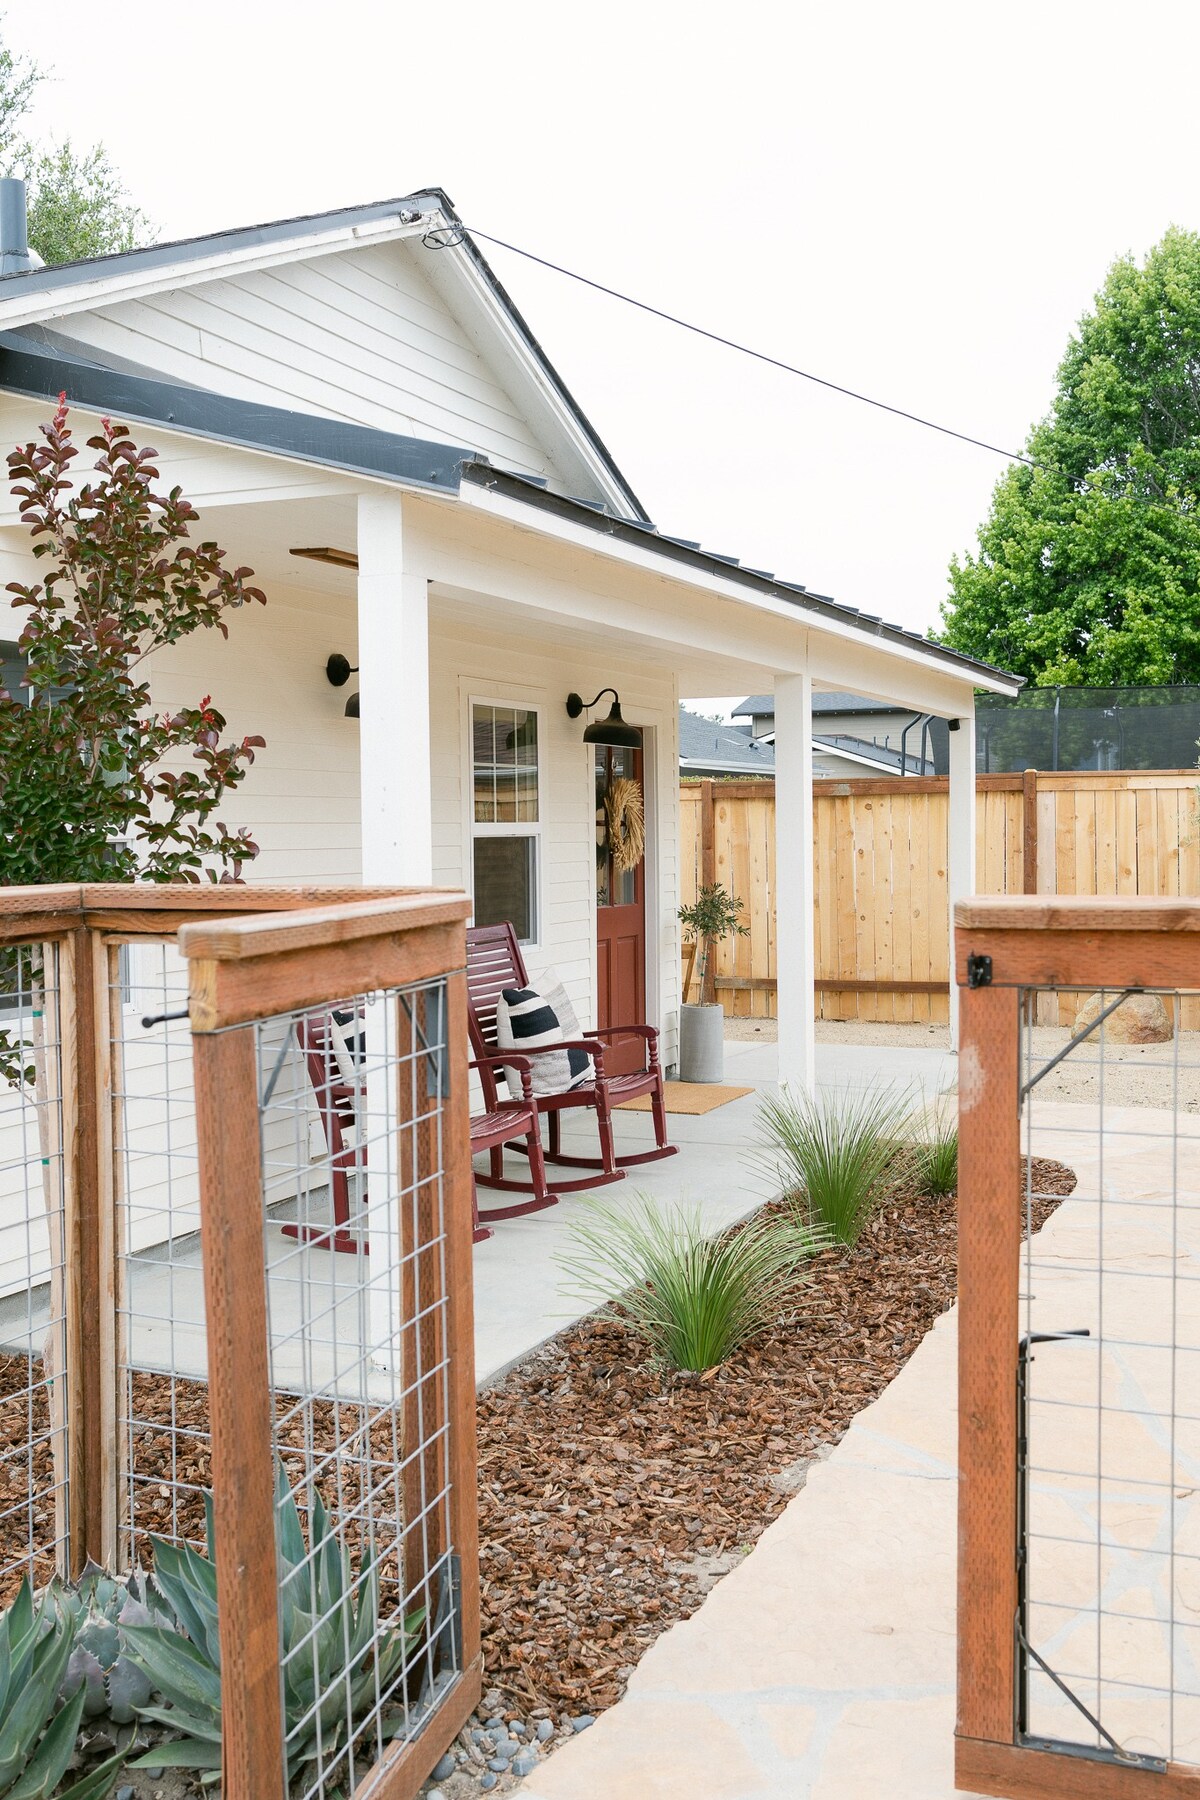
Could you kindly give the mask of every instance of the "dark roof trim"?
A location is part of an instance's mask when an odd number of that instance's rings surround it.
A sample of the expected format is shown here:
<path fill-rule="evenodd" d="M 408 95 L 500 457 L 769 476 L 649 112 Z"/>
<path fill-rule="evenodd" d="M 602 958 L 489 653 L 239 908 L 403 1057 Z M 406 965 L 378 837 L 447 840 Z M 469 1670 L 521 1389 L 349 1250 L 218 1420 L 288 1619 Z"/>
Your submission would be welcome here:
<path fill-rule="evenodd" d="M 268 247 L 330 229 L 349 228 L 409 214 L 414 220 L 423 212 L 437 210 L 454 230 L 462 233 L 461 244 L 479 274 L 513 322 L 525 345 L 636 516 L 645 519 L 649 517 L 604 443 L 557 372 L 514 302 L 461 222 L 447 194 L 433 186 L 397 198 L 157 244 L 140 249 L 39 268 L 0 277 L 0 301 L 14 293 L 40 292 L 97 280 L 122 271 L 152 271 L 242 248 Z"/>
<path fill-rule="evenodd" d="M 0 301 L 17 291 L 36 292 L 98 280 L 111 273 L 150 271 L 212 256 L 238 248 L 267 247 L 328 229 L 351 228 L 410 212 L 415 220 L 425 210 L 450 208 L 449 200 L 439 189 L 431 188 L 397 198 L 164 242 L 124 252 L 119 252 L 21 271 L 0 278 Z"/>
<path fill-rule="evenodd" d="M 353 473 L 387 478 L 438 491 L 457 492 L 464 463 L 477 460 L 475 452 L 340 421 L 323 419 L 116 370 L 65 354 L 18 333 L 0 334 L 0 389 L 51 401 L 64 391 L 70 403 L 126 420 L 176 429 L 184 433 L 254 450 L 267 451 Z"/>
<path fill-rule="evenodd" d="M 448 197 L 438 190 L 438 198 L 443 212 L 463 230 L 462 244 L 483 279 L 492 290 L 501 306 L 509 315 L 547 379 L 556 390 L 612 479 L 627 501 L 634 516 L 648 523 L 649 515 L 621 472 L 608 448 L 578 404 L 549 359 L 520 311 L 467 230 L 461 224 Z"/>
<path fill-rule="evenodd" d="M 463 465 L 463 479 L 585 526 L 604 535 L 616 537 L 747 588 L 763 596 L 787 602 L 802 610 L 852 627 L 865 636 L 919 650 L 962 673 L 978 673 L 1021 685 L 1021 677 L 925 639 L 921 634 L 893 625 L 795 585 L 737 565 L 684 541 L 657 532 L 654 526 L 641 519 L 623 519 L 607 514 L 598 514 L 579 502 L 553 494 L 517 474 L 476 462 Z"/>
<path fill-rule="evenodd" d="M 468 450 L 263 405 L 105 367 L 18 333 L 0 333 L 0 389 L 51 401 L 64 391 L 69 401 L 90 410 L 245 448 L 278 454 L 346 472 L 402 482 L 428 491 L 456 493 L 464 480 L 694 568 L 856 629 L 866 636 L 915 648 L 957 669 L 1017 681 L 1007 673 L 804 589 L 735 565 L 688 542 L 663 535 L 642 518 L 619 518 L 588 503 L 552 494 L 538 481 L 496 468 Z"/>

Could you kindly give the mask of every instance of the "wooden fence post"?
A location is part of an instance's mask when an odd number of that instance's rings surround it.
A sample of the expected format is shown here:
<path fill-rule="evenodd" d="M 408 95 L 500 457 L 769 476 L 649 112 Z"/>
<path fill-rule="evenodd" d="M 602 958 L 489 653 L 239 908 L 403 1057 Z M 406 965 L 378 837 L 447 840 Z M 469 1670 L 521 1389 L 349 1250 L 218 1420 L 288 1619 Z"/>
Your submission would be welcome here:
<path fill-rule="evenodd" d="M 1022 784 L 1023 864 L 1023 891 L 1027 894 L 1036 894 L 1038 890 L 1038 817 L 1037 770 L 1027 768 L 1023 774 Z"/>
<path fill-rule="evenodd" d="M 223 1674 L 223 1791 L 227 1800 L 283 1800 L 284 1778 L 271 1386 L 268 1339 L 258 1104 L 259 1081 L 253 1025 L 193 1035 L 208 1361 L 220 1643 Z"/>
<path fill-rule="evenodd" d="M 1017 1601 L 1016 1532 L 1016 1363 L 1018 1343 L 1021 1212 L 1019 1201 L 1018 990 L 1015 986 L 960 988 L 959 1358 L 958 1737 L 1011 1745 L 1014 1728 L 1014 1623 Z"/>

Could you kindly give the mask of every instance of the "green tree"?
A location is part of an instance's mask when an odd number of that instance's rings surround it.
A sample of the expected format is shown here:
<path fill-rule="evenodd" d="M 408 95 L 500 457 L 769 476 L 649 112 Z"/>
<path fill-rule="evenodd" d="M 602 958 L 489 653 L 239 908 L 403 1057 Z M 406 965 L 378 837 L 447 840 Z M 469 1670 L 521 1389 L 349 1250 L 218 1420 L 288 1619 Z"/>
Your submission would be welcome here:
<path fill-rule="evenodd" d="M 69 139 L 62 144 L 30 152 L 25 166 L 28 185 L 29 242 L 48 265 L 129 250 L 149 240 L 151 233 L 148 219 L 132 202 L 103 145 L 97 145 L 87 152 L 76 152 Z"/>
<path fill-rule="evenodd" d="M 152 240 L 153 230 L 144 213 L 134 204 L 102 143 L 81 151 L 67 137 L 61 144 L 35 145 L 23 134 L 22 125 L 39 87 L 48 79 L 48 73 L 28 58 L 16 54 L 0 42 L 0 173 L 22 176 L 28 184 L 29 242 L 48 265 L 131 249 Z"/>
<path fill-rule="evenodd" d="M 1139 266 L 1132 257 L 1117 261 L 1066 349 L 1052 411 L 1030 434 L 1026 450 L 1034 466 L 1012 464 L 997 483 L 975 554 L 952 560 L 942 636 L 950 646 L 1009 668 L 1041 686 L 1200 682 L 1200 234 L 1172 228 Z"/>

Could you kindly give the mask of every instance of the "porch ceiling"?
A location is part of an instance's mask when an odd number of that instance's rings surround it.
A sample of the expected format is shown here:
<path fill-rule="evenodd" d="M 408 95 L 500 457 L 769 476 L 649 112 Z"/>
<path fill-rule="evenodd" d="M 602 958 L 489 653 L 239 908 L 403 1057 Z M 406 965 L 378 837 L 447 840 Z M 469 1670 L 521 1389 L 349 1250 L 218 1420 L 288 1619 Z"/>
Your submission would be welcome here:
<path fill-rule="evenodd" d="M 538 643 L 590 659 L 611 654 L 618 643 L 655 667 L 676 673 L 682 698 L 697 698 L 744 688 L 747 692 L 770 687 L 775 671 L 761 660 L 714 653 L 656 637 L 651 629 L 633 634 L 612 622 L 599 605 L 590 619 L 574 619 L 559 612 L 433 581 L 430 591 L 432 620 L 464 629 L 536 634 Z M 357 494 L 350 492 L 318 499 L 203 508 L 199 530 L 218 540 L 232 560 L 249 564 L 270 598 L 272 587 L 345 597 L 356 593 L 357 581 L 355 570 L 292 555 L 294 547 L 328 546 L 354 552 L 357 546 Z"/>

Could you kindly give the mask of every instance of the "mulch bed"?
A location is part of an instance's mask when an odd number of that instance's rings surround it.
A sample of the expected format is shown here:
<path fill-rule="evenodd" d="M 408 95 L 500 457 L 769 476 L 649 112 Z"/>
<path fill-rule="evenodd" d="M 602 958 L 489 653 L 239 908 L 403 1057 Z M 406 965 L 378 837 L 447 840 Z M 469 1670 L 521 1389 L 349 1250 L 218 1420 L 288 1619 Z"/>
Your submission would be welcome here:
<path fill-rule="evenodd" d="M 644 1650 L 668 1625 L 693 1613 L 714 1580 L 743 1555 L 803 1483 L 804 1469 L 839 1440 L 855 1414 L 881 1394 L 956 1294 L 956 1200 L 897 1196 L 876 1215 L 854 1252 L 830 1251 L 815 1259 L 795 1315 L 723 1366 L 699 1376 L 665 1372 L 617 1320 L 595 1316 L 562 1333 L 478 1399 L 482 1610 L 487 1682 L 515 1712 L 547 1707 L 556 1715 L 596 1712 L 614 1703 Z M 197 1485 L 182 1495 L 171 1481 L 171 1385 L 163 1376 L 137 1375 L 133 1409 L 146 1423 L 138 1434 L 138 1525 L 203 1539 L 201 1484 L 208 1480 L 207 1395 L 202 1383 L 174 1382 L 174 1423 L 193 1436 L 178 1439 L 175 1478 Z M 39 1366 L 20 1355 L 0 1357 L 0 1569 L 26 1555 L 29 1525 L 27 1432 L 33 1422 L 34 1530 L 48 1546 L 53 1535 L 52 1473 L 44 1388 L 28 1386 Z M 1077 1183 L 1063 1164 L 1035 1158 L 1033 1222 L 1038 1229 Z M 380 1464 L 388 1457 L 392 1428 L 389 1414 L 370 1430 Z M 313 1408 L 317 1446 L 334 1435 L 330 1402 Z"/>
<path fill-rule="evenodd" d="M 597 1712 L 618 1700 L 634 1664 L 665 1627 L 695 1611 L 715 1577 L 737 1562 L 803 1483 L 803 1469 L 840 1439 L 853 1417 L 887 1387 L 956 1293 L 956 1201 L 912 1196 L 885 1205 L 852 1252 L 830 1251 L 815 1259 L 797 1314 L 729 1362 L 701 1376 L 668 1373 L 650 1363 L 644 1347 L 614 1320 L 591 1318 L 561 1334 L 479 1398 L 481 1580 L 486 1678 L 518 1712 L 540 1704 L 558 1713 Z M 1075 1174 L 1059 1162 L 1033 1159 L 1033 1228 L 1038 1229 L 1076 1185 Z"/>

